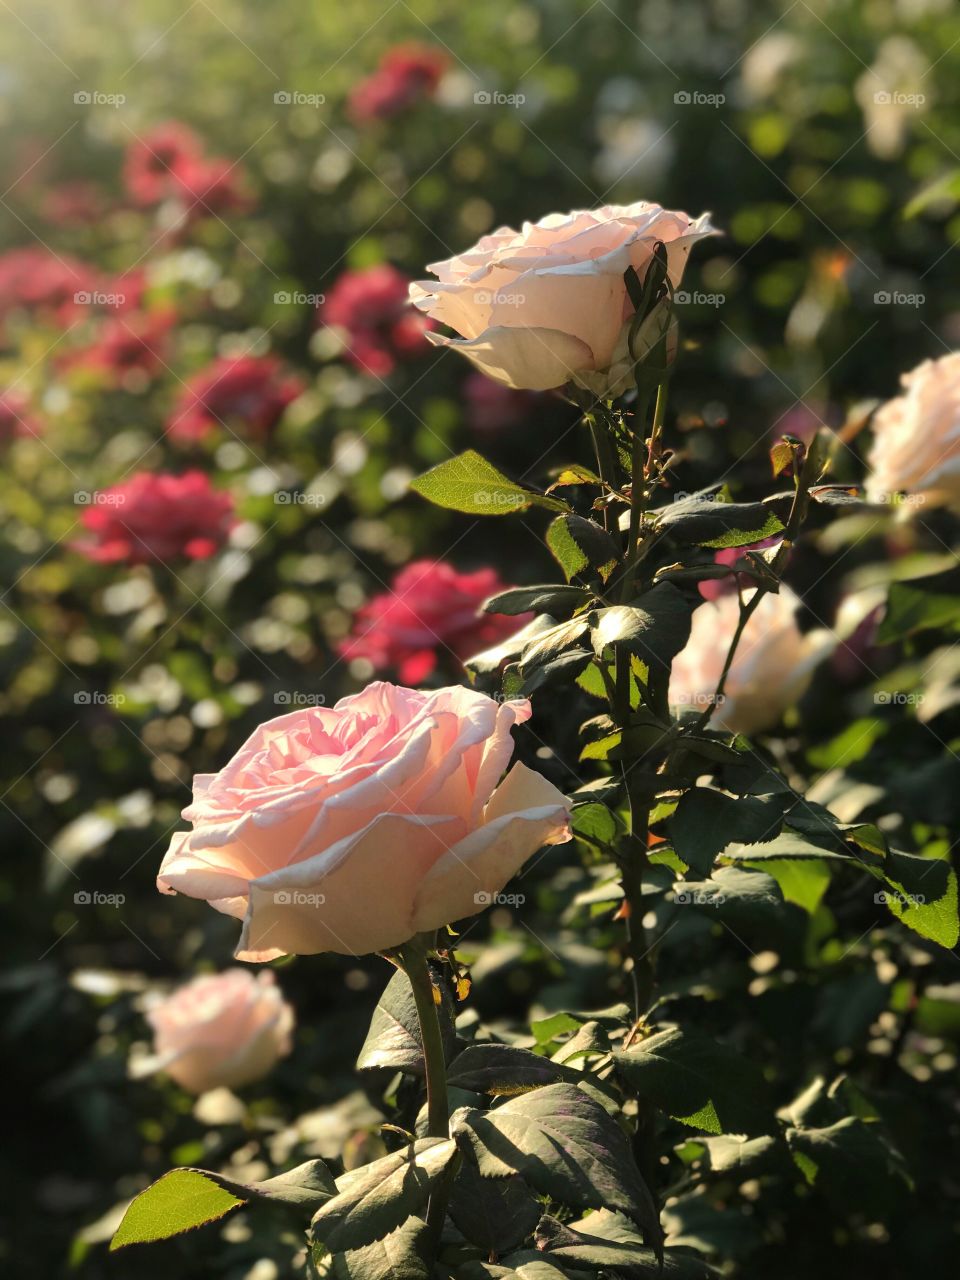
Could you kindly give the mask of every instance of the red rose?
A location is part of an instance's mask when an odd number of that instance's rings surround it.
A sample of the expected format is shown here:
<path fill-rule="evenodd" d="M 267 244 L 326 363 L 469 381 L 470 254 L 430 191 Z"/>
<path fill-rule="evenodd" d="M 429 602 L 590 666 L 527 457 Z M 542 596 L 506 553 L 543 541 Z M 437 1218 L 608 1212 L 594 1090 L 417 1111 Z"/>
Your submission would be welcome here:
<path fill-rule="evenodd" d="M 44 315 L 61 324 L 66 323 L 88 304 L 99 287 L 98 275 L 88 265 L 68 255 L 56 255 L 42 248 L 29 247 L 14 249 L 0 255 L 0 317 L 19 308 Z"/>
<path fill-rule="evenodd" d="M 91 560 L 107 563 L 124 562 L 130 564 L 210 557 L 225 544 L 235 520 L 231 495 L 213 489 L 207 476 L 196 470 L 179 475 L 143 472 L 111 488 L 91 495 L 92 504 L 84 513 L 82 523 L 92 536 L 73 546 Z"/>
<path fill-rule="evenodd" d="M 336 280 L 319 311 L 319 324 L 341 330 L 346 344 L 345 356 L 357 367 L 380 377 L 388 375 L 399 361 L 417 357 L 430 351 L 424 333 L 434 325 L 411 309 L 408 303 L 409 279 L 388 263 L 366 269 L 345 272 Z"/>
<path fill-rule="evenodd" d="M 448 59 L 445 53 L 433 46 L 412 42 L 391 47 L 383 56 L 376 71 L 359 82 L 350 94 L 347 106 L 353 119 L 359 123 L 389 118 L 405 110 L 421 99 L 433 94 L 448 64 Z"/>
<path fill-rule="evenodd" d="M 146 207 L 157 204 L 175 193 L 178 175 L 185 166 L 201 158 L 202 152 L 201 139 L 187 126 L 174 120 L 159 125 L 131 143 L 126 152 L 123 175 L 126 189 L 136 204 Z"/>
<path fill-rule="evenodd" d="M 462 660 L 518 631 L 532 616 L 511 617 L 478 613 L 483 601 L 505 589 L 496 571 L 490 568 L 463 574 L 447 563 L 424 560 L 409 564 L 395 576 L 390 590 L 372 598 L 355 616 L 352 634 L 338 646 L 341 657 L 367 659 L 376 671 L 394 670 L 404 683 L 417 684 L 432 673 L 438 664 L 438 650 Z"/>
<path fill-rule="evenodd" d="M 167 425 L 167 430 L 172 440 L 189 443 L 201 440 L 223 425 L 241 424 L 254 434 L 264 436 L 272 430 L 288 405 L 302 393 L 305 384 L 298 377 L 285 373 L 280 362 L 272 357 L 243 356 L 235 358 L 221 357 L 193 376 L 183 388 Z"/>
<path fill-rule="evenodd" d="M 15 388 L 9 388 L 0 392 L 0 443 L 4 444 L 17 437 L 41 434 L 42 427 L 37 418 L 33 415 L 27 394 Z"/>

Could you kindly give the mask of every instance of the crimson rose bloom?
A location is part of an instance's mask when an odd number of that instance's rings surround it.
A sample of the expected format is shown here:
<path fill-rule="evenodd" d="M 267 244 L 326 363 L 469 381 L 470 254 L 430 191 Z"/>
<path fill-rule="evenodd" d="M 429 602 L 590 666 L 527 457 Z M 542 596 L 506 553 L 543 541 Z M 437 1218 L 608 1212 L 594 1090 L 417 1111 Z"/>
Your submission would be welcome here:
<path fill-rule="evenodd" d="M 305 384 L 298 377 L 285 373 L 280 362 L 274 357 L 243 356 L 238 358 L 220 357 L 191 378 L 183 388 L 167 426 L 167 432 L 174 441 L 190 443 L 203 439 L 222 425 L 239 422 L 256 435 L 265 436 L 274 428 L 288 405 L 302 393 Z"/>
<path fill-rule="evenodd" d="M 181 475 L 141 472 L 130 479 L 95 495 L 97 502 L 84 513 L 82 524 L 94 537 L 74 544 L 75 548 L 91 560 L 108 563 L 123 562 L 132 564 L 179 559 L 206 559 L 225 544 L 235 520 L 231 495 L 213 489 L 207 476 L 195 469 Z"/>
<path fill-rule="evenodd" d="M 187 212 L 194 216 L 201 215 L 206 212 L 213 214 L 246 212 L 252 205 L 253 201 L 234 163 L 219 157 L 206 159 L 190 157 L 180 163 L 174 175 L 175 193 L 189 207 Z"/>
<path fill-rule="evenodd" d="M 408 303 L 409 279 L 388 263 L 365 269 L 344 272 L 335 282 L 320 309 L 318 319 L 320 324 L 341 329 L 346 336 L 346 357 L 357 367 L 382 378 L 392 372 L 397 362 L 426 354 L 430 349 L 424 335 L 434 324 L 413 310 Z"/>
<path fill-rule="evenodd" d="M 447 563 L 424 560 L 408 564 L 394 578 L 391 589 L 374 597 L 356 613 L 352 634 L 339 645 L 339 654 L 348 659 L 360 658 L 368 660 L 376 671 L 394 670 L 405 684 L 418 684 L 437 668 L 439 649 L 450 650 L 462 660 L 517 632 L 533 615 L 515 616 L 479 614 L 481 602 L 506 588 L 494 569 L 488 568 L 463 574 Z"/>
<path fill-rule="evenodd" d="M 393 46 L 383 56 L 376 71 L 359 82 L 350 94 L 348 105 L 351 116 L 358 123 L 395 116 L 420 100 L 433 94 L 448 63 L 448 57 L 436 47 L 414 42 Z"/>
<path fill-rule="evenodd" d="M 42 430 L 41 425 L 32 412 L 29 399 L 25 393 L 15 388 L 9 388 L 0 392 L 0 444 L 4 444 L 17 437 L 39 435 Z"/>
<path fill-rule="evenodd" d="M 169 121 L 159 125 L 131 143 L 126 153 L 123 174 L 124 183 L 129 194 L 137 205 L 146 207 L 160 203 L 164 199 L 176 193 L 178 175 L 184 167 L 201 158 L 202 150 L 200 139 L 188 126 L 176 121 Z"/>
<path fill-rule="evenodd" d="M 153 313 L 135 313 L 105 320 L 95 342 L 70 363 L 102 372 L 110 379 L 121 381 L 126 373 L 135 372 L 150 376 L 159 371 L 166 358 L 170 330 L 176 318 L 171 308 Z"/>
<path fill-rule="evenodd" d="M 95 272 L 86 264 L 68 255 L 55 255 L 41 248 L 28 247 L 11 250 L 0 255 L 0 317 L 18 308 L 50 315 L 58 323 L 67 323 L 89 301 L 81 295 L 92 295 L 99 285 Z"/>

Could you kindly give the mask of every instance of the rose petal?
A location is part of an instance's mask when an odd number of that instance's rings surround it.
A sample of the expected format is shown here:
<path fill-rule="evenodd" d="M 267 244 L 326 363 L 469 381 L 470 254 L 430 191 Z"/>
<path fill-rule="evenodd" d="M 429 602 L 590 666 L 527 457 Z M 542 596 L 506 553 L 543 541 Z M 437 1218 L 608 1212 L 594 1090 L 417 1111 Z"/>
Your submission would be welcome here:
<path fill-rule="evenodd" d="M 451 339 L 432 332 L 425 335 L 433 345 L 449 347 L 467 356 L 484 374 L 502 385 L 533 390 L 547 390 L 561 386 L 578 370 L 595 368 L 593 352 L 582 340 L 560 330 L 545 328 L 509 328 L 501 326 L 488 329 L 472 340 Z"/>

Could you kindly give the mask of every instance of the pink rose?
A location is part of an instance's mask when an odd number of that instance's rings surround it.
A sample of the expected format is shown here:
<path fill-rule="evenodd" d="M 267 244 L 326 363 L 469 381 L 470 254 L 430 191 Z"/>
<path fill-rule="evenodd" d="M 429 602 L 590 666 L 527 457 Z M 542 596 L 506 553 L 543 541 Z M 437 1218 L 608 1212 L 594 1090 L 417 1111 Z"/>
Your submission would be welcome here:
<path fill-rule="evenodd" d="M 873 418 L 873 444 L 868 460 L 870 471 L 866 484 L 867 496 L 876 501 L 890 501 L 901 493 L 960 511 L 960 352 L 953 352 L 934 360 L 927 360 L 902 377 L 903 394 L 886 402 Z"/>
<path fill-rule="evenodd" d="M 643 277 L 658 239 L 666 245 L 671 284 L 678 288 L 692 244 L 714 232 L 706 214 L 697 219 L 644 201 L 628 206 L 605 206 L 599 210 L 550 215 L 518 231 L 503 226 L 460 255 L 427 267 L 439 280 L 412 283 L 409 296 L 416 306 L 461 335 L 457 340 L 428 332 L 427 340 L 462 351 L 487 376 L 509 387 L 544 391 L 572 380 L 599 395 L 617 395 L 629 382 L 631 364 L 625 340 L 633 310 L 623 277 L 630 266 Z"/>
<path fill-rule="evenodd" d="M 406 110 L 418 101 L 433 94 L 449 62 L 447 55 L 439 47 L 415 42 L 409 42 L 391 47 L 382 57 L 377 70 L 357 83 L 349 95 L 348 104 L 349 113 L 357 124 L 390 118 Z"/>
<path fill-rule="evenodd" d="M 419 357 L 430 351 L 424 334 L 432 323 L 411 309 L 408 302 L 409 279 L 390 264 L 379 264 L 365 269 L 344 271 L 333 284 L 318 312 L 318 324 L 338 331 L 343 340 L 345 357 L 358 368 L 381 378 L 390 374 L 398 363 Z"/>
<path fill-rule="evenodd" d="M 784 712 L 803 695 L 810 683 L 815 666 L 832 648 L 836 639 L 824 629 L 801 633 L 794 616 L 801 601 L 790 589 L 782 586 L 778 594 L 766 593 L 744 629 L 725 687 L 725 693 L 711 720 L 712 726 L 732 733 L 752 734 L 777 725 Z M 690 639 L 673 664 L 669 689 L 669 702 L 676 707 L 704 711 L 715 692 L 739 616 L 738 596 L 730 593 L 698 607 L 693 615 Z M 743 592 L 748 601 L 753 592 Z"/>
<path fill-rule="evenodd" d="M 219 974 L 197 977 L 149 1009 L 146 1017 L 154 1032 L 154 1056 L 135 1065 L 135 1074 L 142 1075 L 154 1070 L 163 1070 L 189 1092 L 199 1094 L 217 1087 L 236 1088 L 265 1076 L 280 1057 L 290 1053 L 295 1011 L 284 999 L 271 972 L 235 968 Z"/>
<path fill-rule="evenodd" d="M 224 427 L 239 427 L 249 435 L 267 436 L 276 426 L 286 409 L 305 389 L 305 383 L 296 375 L 287 373 L 276 357 L 247 355 L 239 357 L 219 357 L 192 376 L 181 390 L 166 428 L 167 434 L 177 444 L 191 444 L 204 439 Z"/>
<path fill-rule="evenodd" d="M 205 473 L 193 469 L 181 475 L 141 472 L 126 481 L 93 495 L 94 503 L 83 513 L 82 524 L 91 536 L 73 543 L 73 548 L 94 561 L 106 563 L 130 563 L 167 562 L 178 559 L 207 559 L 226 544 L 231 529 L 236 522 L 231 495 L 214 489 Z"/>
<path fill-rule="evenodd" d="M 404 683 L 419 684 L 437 668 L 438 654 L 461 660 L 516 633 L 533 615 L 510 616 L 480 613 L 482 603 L 506 588 L 492 567 L 463 574 L 447 563 L 424 560 L 409 564 L 395 575 L 390 590 L 375 596 L 357 612 L 352 632 L 338 647 L 341 657 L 367 659 L 376 671 L 394 670 Z"/>
<path fill-rule="evenodd" d="M 396 947 L 417 934 L 478 913 L 537 848 L 570 839 L 567 800 L 549 781 L 519 763 L 499 782 L 514 749 L 509 729 L 532 714 L 526 699 L 500 703 L 462 686 L 427 693 L 375 682 L 361 693 L 343 699 L 333 707 L 301 709 L 261 725 L 220 773 L 195 777 L 193 803 L 183 811 L 193 830 L 176 834 L 159 870 L 159 890 L 187 894 L 243 921 L 236 957 L 250 961 L 327 951 L 358 955 Z"/>

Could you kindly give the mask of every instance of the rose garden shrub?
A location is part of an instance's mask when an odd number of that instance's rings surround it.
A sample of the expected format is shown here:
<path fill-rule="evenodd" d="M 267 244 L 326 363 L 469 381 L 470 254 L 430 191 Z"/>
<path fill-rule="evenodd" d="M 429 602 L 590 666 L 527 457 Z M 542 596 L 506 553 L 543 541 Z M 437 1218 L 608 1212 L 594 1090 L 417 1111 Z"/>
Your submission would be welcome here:
<path fill-rule="evenodd" d="M 958 774 L 955 287 L 956 15 L 938 5 L 809 7 L 489 6 L 453 13 L 431 1 L 384 11 L 137 8 L 121 20 L 35 8 L 9 23 L 8 106 L 0 137 L 11 181 L 0 258 L 3 646 L 6 951 L 2 1015 L 12 1104 L 3 1262 L 13 1274 L 473 1276 L 748 1275 L 952 1274 L 956 1213 L 950 1146 L 955 1124 Z"/>

